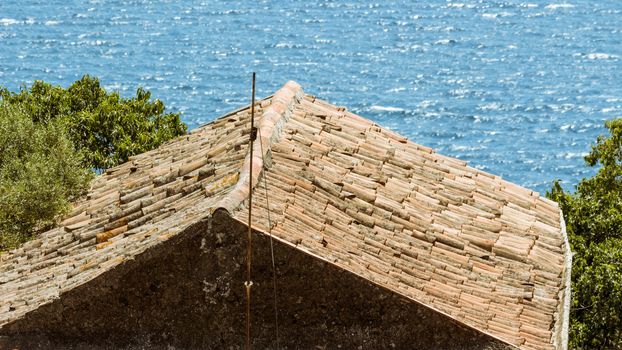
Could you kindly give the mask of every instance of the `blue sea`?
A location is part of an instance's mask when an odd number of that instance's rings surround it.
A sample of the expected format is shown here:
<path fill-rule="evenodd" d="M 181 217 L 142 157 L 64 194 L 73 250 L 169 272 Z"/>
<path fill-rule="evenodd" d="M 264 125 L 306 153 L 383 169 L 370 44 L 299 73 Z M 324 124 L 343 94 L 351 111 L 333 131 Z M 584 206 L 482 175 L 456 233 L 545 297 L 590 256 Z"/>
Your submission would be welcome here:
<path fill-rule="evenodd" d="M 249 103 L 251 71 L 258 72 L 258 96 L 269 95 L 290 79 L 298 81 L 305 91 L 342 106 L 444 154 L 464 159 L 473 166 L 544 193 L 554 179 L 560 179 L 569 190 L 583 177 L 592 175 L 595 170 L 585 167 L 583 159 L 598 135 L 605 133 L 604 120 L 622 116 L 622 0 L 397 1 L 173 1 L 121 0 L 60 1 L 0 0 L 0 84 L 14 91 L 39 79 L 66 86 L 85 74 L 98 75 L 106 88 L 130 97 L 140 85 L 150 90 L 172 110 L 181 112 L 183 120 L 192 128 L 211 121 L 227 111 Z"/>

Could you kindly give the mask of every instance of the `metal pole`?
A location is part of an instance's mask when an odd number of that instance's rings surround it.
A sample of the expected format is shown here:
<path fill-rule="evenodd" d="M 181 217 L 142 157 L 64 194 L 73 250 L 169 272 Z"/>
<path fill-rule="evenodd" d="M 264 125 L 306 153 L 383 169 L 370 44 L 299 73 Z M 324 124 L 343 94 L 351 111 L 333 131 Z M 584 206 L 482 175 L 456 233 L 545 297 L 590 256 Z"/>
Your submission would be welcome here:
<path fill-rule="evenodd" d="M 249 199 L 248 222 L 247 247 L 247 278 L 245 283 L 246 293 L 246 349 L 251 350 L 251 316 L 250 312 L 251 298 L 251 288 L 252 284 L 251 277 L 252 242 L 252 194 L 253 188 L 252 179 L 253 165 L 252 167 L 253 157 L 253 145 L 256 135 L 254 124 L 255 89 L 255 81 L 256 75 L 253 71 L 252 78 L 252 92 L 250 137 L 249 138 L 250 142 L 249 183 Z"/>

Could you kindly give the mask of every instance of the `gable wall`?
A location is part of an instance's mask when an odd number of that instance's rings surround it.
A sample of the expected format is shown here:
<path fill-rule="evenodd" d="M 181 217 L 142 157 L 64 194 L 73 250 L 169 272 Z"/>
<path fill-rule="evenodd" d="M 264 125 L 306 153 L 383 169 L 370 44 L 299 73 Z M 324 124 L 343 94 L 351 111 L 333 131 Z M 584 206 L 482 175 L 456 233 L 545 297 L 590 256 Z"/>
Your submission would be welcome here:
<path fill-rule="evenodd" d="M 186 232 L 136 257 L 135 261 L 127 263 L 64 295 L 58 300 L 1 329 L 0 347 L 99 349 L 132 348 L 165 349 L 169 348 L 236 349 L 243 347 L 245 336 L 244 292 L 246 227 L 231 218 L 223 211 L 217 211 L 211 221 L 204 221 L 194 225 Z M 315 348 L 374 349 L 378 348 L 457 349 L 505 349 L 503 345 L 489 337 L 457 324 L 448 318 L 345 272 L 274 240 L 277 274 L 277 297 L 279 305 L 280 348 L 299 349 Z M 253 233 L 253 285 L 252 294 L 253 346 L 258 349 L 275 348 L 273 296 L 269 238 L 262 234 Z"/>

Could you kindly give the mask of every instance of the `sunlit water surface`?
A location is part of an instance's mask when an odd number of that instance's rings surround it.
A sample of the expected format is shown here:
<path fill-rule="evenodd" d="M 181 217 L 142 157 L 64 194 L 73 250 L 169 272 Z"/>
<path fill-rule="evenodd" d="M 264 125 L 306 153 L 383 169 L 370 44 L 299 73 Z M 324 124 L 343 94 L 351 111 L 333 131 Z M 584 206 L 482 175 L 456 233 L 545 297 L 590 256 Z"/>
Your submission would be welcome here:
<path fill-rule="evenodd" d="M 58 0 L 34 1 L 2 0 L 0 4 L 0 83 L 13 90 L 39 79 L 66 86 L 86 73 L 100 77 L 105 87 L 131 96 L 139 85 L 148 88 L 173 111 L 180 111 L 191 129 L 249 102 L 250 72 L 258 72 L 258 94 L 265 97 L 293 78 L 307 91 L 373 120 L 439 152 L 466 160 L 473 166 L 544 193 L 553 179 L 562 179 L 568 189 L 595 170 L 584 167 L 583 157 L 598 134 L 604 133 L 604 120 L 622 116 L 622 1 L 553 0 L 543 1 L 358 1 L 354 2 L 274 1 L 90 1 L 70 2 Z"/>

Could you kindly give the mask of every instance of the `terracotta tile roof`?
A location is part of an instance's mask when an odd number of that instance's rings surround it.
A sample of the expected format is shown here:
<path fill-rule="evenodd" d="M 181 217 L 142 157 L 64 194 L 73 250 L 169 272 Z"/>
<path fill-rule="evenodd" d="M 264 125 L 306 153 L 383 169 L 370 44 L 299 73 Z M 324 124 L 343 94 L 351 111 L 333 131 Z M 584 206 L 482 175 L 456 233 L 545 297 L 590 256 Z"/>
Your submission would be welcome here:
<path fill-rule="evenodd" d="M 58 226 L 18 249 L 0 256 L 0 325 L 13 321 L 28 312 L 56 298 L 61 294 L 88 281 L 153 246 L 165 241 L 210 214 L 210 210 L 226 200 L 237 183 L 247 150 L 249 109 L 245 108 L 227 115 L 184 136 L 167 143 L 155 150 L 133 157 L 129 162 L 108 170 L 96 178 L 85 199 L 74 205 L 74 209 Z M 270 102 L 267 98 L 258 104 L 259 111 Z"/>
<path fill-rule="evenodd" d="M 255 142 L 253 179 L 248 178 L 250 158 L 247 154 L 248 108 L 231 113 L 153 151 L 143 154 L 97 178 L 87 197 L 55 230 L 0 258 L 0 325 L 6 324 L 49 301 L 180 232 L 193 223 L 206 218 L 217 208 L 224 208 L 245 224 L 249 180 L 254 184 L 254 229 L 268 232 L 264 177 L 267 181 L 274 237 L 310 254 L 447 315 L 482 332 L 523 349 L 565 349 L 562 337 L 567 323 L 569 263 L 570 255 L 557 204 L 534 192 L 468 166 L 465 162 L 438 154 L 364 118 L 303 93 L 299 85 L 290 82 L 271 97 L 258 102 L 259 136 Z"/>

